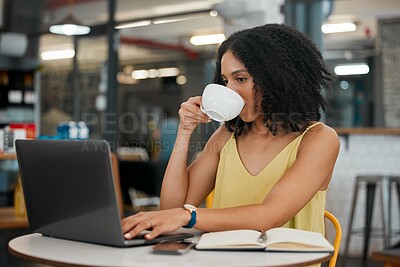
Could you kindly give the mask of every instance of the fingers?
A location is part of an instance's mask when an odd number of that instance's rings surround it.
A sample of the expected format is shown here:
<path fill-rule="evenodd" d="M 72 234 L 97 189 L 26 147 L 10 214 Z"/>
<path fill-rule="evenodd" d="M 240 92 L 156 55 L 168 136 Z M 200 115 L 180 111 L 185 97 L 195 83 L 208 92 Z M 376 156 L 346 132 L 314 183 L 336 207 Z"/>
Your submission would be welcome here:
<path fill-rule="evenodd" d="M 162 232 L 161 227 L 155 227 L 151 232 L 145 235 L 145 238 L 148 239 L 152 239 L 160 235 L 163 231 Z"/>
<path fill-rule="evenodd" d="M 181 104 L 181 114 L 187 117 L 188 119 L 197 120 L 201 122 L 205 123 L 209 121 L 209 117 L 201 111 L 200 107 L 201 103 L 201 97 L 191 97 L 185 102 Z"/>
<path fill-rule="evenodd" d="M 201 123 L 206 123 L 210 121 L 209 117 L 200 110 L 199 106 L 196 106 L 186 102 L 181 105 L 181 108 L 179 112 L 181 119 L 185 119 L 187 121 L 191 121 Z"/>
<path fill-rule="evenodd" d="M 151 239 L 157 236 L 161 233 L 161 230 L 158 223 L 159 219 L 153 217 L 152 213 L 143 213 L 143 212 L 126 218 L 122 220 L 122 231 L 126 239 L 132 239 L 143 231 L 146 230 L 151 230 L 151 232 L 145 235 L 145 239 Z"/>
<path fill-rule="evenodd" d="M 122 233 L 123 231 L 125 239 L 130 239 L 134 237 L 144 230 L 145 230 L 152 227 L 153 226 L 150 220 L 141 218 L 140 217 L 139 213 L 138 215 L 131 216 L 124 219 L 123 218 L 122 225 Z"/>
<path fill-rule="evenodd" d="M 147 239 L 152 239 L 163 233 L 168 232 L 172 232 L 178 229 L 182 226 L 179 221 L 176 216 L 177 212 L 182 212 L 184 209 L 178 209 L 172 210 L 153 212 L 142 212 L 132 216 L 123 219 L 121 224 L 125 239 L 132 239 L 146 229 L 151 231 L 143 236 Z"/>
<path fill-rule="evenodd" d="M 189 98 L 186 102 L 182 103 L 179 111 L 179 115 L 181 120 L 181 122 L 184 127 L 184 129 L 189 129 L 187 130 L 193 129 L 200 123 L 207 123 L 211 121 L 209 117 L 200 110 L 201 100 L 201 96 L 196 96 L 198 97 L 193 97 Z"/>

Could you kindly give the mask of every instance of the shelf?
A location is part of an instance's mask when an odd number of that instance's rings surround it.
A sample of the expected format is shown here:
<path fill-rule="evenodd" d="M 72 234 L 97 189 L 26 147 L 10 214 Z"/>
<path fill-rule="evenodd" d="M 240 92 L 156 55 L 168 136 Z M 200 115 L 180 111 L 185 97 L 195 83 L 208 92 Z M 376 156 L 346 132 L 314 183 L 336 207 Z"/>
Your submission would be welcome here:
<path fill-rule="evenodd" d="M 0 229 L 28 228 L 29 226 L 28 221 L 26 217 L 16 217 L 14 213 L 14 207 L 1 207 L 0 210 Z"/>
<path fill-rule="evenodd" d="M 340 135 L 356 134 L 371 135 L 400 135 L 400 129 L 396 128 L 335 128 L 336 132 Z"/>
<path fill-rule="evenodd" d="M 16 154 L 14 153 L 0 153 L 0 160 L 12 160 L 17 159 Z"/>
<path fill-rule="evenodd" d="M 16 217 L 14 213 L 14 207 L 0 207 L 0 229 L 22 228 L 26 228 L 30 226 L 29 225 L 26 217 Z M 17 159 L 16 154 L 14 153 L 0 153 L 0 160 L 13 160 Z"/>

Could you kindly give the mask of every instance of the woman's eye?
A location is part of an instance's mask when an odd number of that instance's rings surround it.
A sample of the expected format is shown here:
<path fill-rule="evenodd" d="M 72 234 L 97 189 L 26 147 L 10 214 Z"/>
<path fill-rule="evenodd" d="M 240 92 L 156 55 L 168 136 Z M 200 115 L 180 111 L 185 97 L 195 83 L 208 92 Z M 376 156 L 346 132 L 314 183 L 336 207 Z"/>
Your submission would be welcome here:
<path fill-rule="evenodd" d="M 247 78 L 237 78 L 237 81 L 241 83 L 247 80 L 245 79 Z"/>
<path fill-rule="evenodd" d="M 228 81 L 225 79 L 222 80 L 223 85 L 227 85 Z"/>

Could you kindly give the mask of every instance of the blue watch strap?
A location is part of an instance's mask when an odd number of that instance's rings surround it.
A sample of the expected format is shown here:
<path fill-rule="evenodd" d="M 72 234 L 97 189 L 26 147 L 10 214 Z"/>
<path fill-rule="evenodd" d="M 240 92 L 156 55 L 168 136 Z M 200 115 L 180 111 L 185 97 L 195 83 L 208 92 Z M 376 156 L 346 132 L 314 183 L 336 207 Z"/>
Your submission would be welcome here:
<path fill-rule="evenodd" d="M 196 223 L 197 212 L 195 210 L 190 212 L 191 214 L 191 218 L 188 224 L 182 227 L 185 228 L 192 228 Z"/>

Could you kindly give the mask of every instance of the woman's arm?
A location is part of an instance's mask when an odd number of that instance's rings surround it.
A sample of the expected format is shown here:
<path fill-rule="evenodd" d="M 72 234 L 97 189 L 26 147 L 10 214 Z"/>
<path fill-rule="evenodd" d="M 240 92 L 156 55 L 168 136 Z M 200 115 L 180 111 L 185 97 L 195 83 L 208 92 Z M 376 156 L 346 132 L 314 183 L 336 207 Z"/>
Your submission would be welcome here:
<path fill-rule="evenodd" d="M 201 112 L 199 108 L 201 101 L 201 97 L 193 97 L 182 104 L 179 112 L 180 118 L 180 123 L 175 144 L 163 179 L 161 194 L 160 209 L 167 209 L 181 207 L 186 203 L 190 203 L 197 206 L 202 202 L 207 194 L 212 191 L 214 184 L 219 157 L 219 152 L 223 145 L 216 145 L 227 141 L 229 137 L 228 133 L 222 126 L 214 133 L 197 159 L 193 162 L 189 168 L 187 166 L 188 154 L 190 147 L 190 139 L 193 131 L 199 123 L 204 123 L 209 122 L 209 118 Z"/>
<path fill-rule="evenodd" d="M 314 128 L 304 136 L 298 152 L 298 156 L 295 162 L 285 174 L 279 180 L 267 195 L 261 204 L 243 206 L 221 209 L 210 209 L 200 208 L 197 212 L 196 228 L 203 231 L 217 231 L 235 229 L 253 229 L 266 230 L 275 227 L 279 227 L 285 223 L 303 208 L 318 191 L 326 189 L 330 180 L 339 150 L 339 141 L 336 132 L 327 126 L 322 125 Z M 146 238 L 153 238 L 162 233 L 176 230 L 190 221 L 190 213 L 182 208 L 175 208 L 158 212 L 141 213 L 123 220 L 123 233 L 129 233 L 128 237 L 131 237 L 150 226 L 154 229 Z"/>

